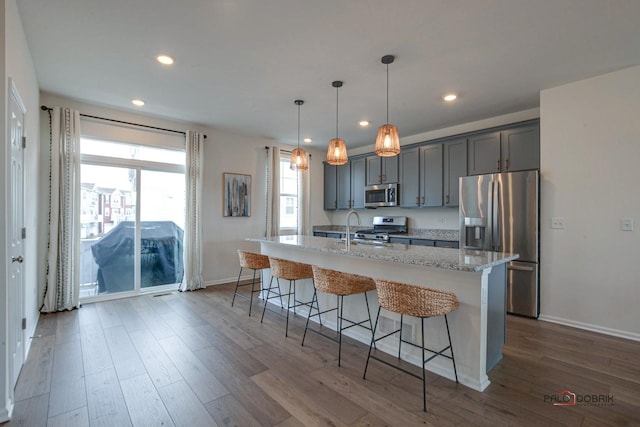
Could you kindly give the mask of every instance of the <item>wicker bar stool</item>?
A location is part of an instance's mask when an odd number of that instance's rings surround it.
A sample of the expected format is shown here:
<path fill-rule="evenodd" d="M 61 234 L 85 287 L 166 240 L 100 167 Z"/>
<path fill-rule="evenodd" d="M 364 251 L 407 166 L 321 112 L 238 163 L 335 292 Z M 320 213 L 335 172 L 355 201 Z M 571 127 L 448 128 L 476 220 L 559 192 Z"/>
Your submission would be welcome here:
<path fill-rule="evenodd" d="M 373 334 L 373 329 L 367 295 L 367 292 L 375 290 L 375 283 L 373 279 L 363 276 L 321 268 L 314 265 L 312 268 L 314 279 L 314 292 L 312 300 L 318 305 L 317 291 L 321 292 L 336 295 L 336 307 L 322 311 L 318 310 L 316 314 L 309 312 L 301 345 L 304 345 L 307 331 L 313 332 L 339 343 L 338 356 L 338 367 L 341 363 L 342 331 L 355 326 L 359 326 L 368 330 Z M 368 318 L 361 321 L 355 321 L 345 318 L 343 314 L 344 302 L 344 296 L 354 295 L 356 294 L 364 294 Z M 318 316 L 332 311 L 336 311 L 337 331 L 337 337 L 324 333 L 320 330 L 309 328 L 309 322 L 312 317 Z M 349 326 L 343 327 L 343 322 L 347 322 Z M 366 323 L 370 324 L 368 326 L 364 325 Z"/>
<path fill-rule="evenodd" d="M 375 279 L 380 307 L 377 314 L 374 331 L 364 372 L 363 379 L 365 379 L 370 358 L 374 359 L 422 380 L 423 386 L 423 409 L 426 413 L 426 379 L 425 364 L 437 356 L 442 356 L 452 360 L 456 382 L 458 384 L 458 378 L 450 335 L 447 314 L 459 307 L 455 293 L 379 279 Z M 400 332 L 398 355 L 399 360 L 402 342 L 422 349 L 422 377 L 399 366 L 393 364 L 372 354 L 372 348 L 376 342 Z M 427 317 L 444 316 L 449 345 L 441 350 L 432 350 L 425 347 L 424 330 L 424 322 Z M 381 308 L 401 315 L 400 328 L 379 338 L 375 338 L 375 332 L 377 328 Z M 402 339 L 402 325 L 404 315 L 416 317 L 421 319 L 421 346 Z M 425 360 L 425 350 L 433 355 Z M 451 355 L 443 354 L 448 349 Z"/>
<path fill-rule="evenodd" d="M 300 306 L 308 306 L 310 311 L 313 307 L 313 301 L 304 302 L 297 299 L 296 294 L 296 281 L 303 279 L 313 279 L 313 273 L 310 265 L 291 261 L 273 257 L 269 257 L 269 261 L 271 270 L 271 279 L 269 288 L 268 288 L 262 315 L 261 322 L 263 321 L 266 310 L 275 311 L 267 307 L 269 299 L 280 297 L 282 307 L 282 297 L 287 297 L 285 336 L 288 336 L 289 314 L 291 308 L 296 314 L 296 308 Z M 279 278 L 289 280 L 289 285 L 288 292 L 284 295 L 280 290 Z M 276 288 L 272 286 L 274 277 L 276 279 L 278 292 L 271 291 Z M 316 303 L 316 311 L 317 309 L 317 301 Z"/>
<path fill-rule="evenodd" d="M 253 294 L 261 292 L 263 283 L 262 276 L 262 270 L 270 267 L 269 260 L 267 256 L 246 251 L 238 250 L 239 260 L 241 266 L 231 305 L 233 308 L 236 296 L 249 301 L 249 316 L 251 316 Z M 253 269 L 253 279 L 251 283 L 240 284 L 240 278 L 244 268 Z M 244 286 L 252 286 L 248 296 L 238 292 L 238 289 Z M 256 272 L 260 272 L 260 286 L 257 290 L 255 287 L 256 279 Z"/>

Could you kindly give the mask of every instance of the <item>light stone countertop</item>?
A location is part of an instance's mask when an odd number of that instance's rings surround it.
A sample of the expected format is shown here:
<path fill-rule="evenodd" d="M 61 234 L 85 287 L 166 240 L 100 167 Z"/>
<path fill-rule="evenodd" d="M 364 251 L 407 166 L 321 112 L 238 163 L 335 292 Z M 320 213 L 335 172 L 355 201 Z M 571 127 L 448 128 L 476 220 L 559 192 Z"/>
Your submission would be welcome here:
<path fill-rule="evenodd" d="M 390 236 L 393 237 L 411 239 L 424 239 L 442 241 L 459 241 L 459 230 L 441 229 L 432 229 L 410 228 L 408 233 L 396 234 L 391 233 Z M 311 230 L 321 232 L 346 233 L 346 228 L 342 225 L 315 225 Z M 351 230 L 354 232 L 363 229 L 368 229 L 373 228 L 370 226 L 351 226 Z"/>
<path fill-rule="evenodd" d="M 283 236 L 255 238 L 248 238 L 247 240 L 263 243 L 291 247 L 298 247 L 302 250 L 312 251 L 393 262 L 403 264 L 407 264 L 461 271 L 474 272 L 479 272 L 487 268 L 509 262 L 518 258 L 518 254 L 471 250 L 467 250 L 409 245 L 398 243 L 391 243 L 376 245 L 365 243 L 355 243 L 351 245 L 351 251 L 346 251 L 345 242 L 339 239 L 301 235 Z"/>

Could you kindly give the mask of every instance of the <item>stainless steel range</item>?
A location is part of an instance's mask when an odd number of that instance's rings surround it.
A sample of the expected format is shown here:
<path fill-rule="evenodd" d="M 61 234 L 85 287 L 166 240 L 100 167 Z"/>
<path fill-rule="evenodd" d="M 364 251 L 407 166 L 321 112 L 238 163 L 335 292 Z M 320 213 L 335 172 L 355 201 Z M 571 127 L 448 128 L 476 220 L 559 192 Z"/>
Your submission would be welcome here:
<path fill-rule="evenodd" d="M 369 229 L 359 230 L 354 235 L 355 240 L 371 240 L 381 242 L 389 242 L 390 238 L 390 234 L 400 234 L 407 233 L 408 230 L 407 225 L 407 217 L 403 216 L 376 216 L 373 220 L 373 228 Z"/>

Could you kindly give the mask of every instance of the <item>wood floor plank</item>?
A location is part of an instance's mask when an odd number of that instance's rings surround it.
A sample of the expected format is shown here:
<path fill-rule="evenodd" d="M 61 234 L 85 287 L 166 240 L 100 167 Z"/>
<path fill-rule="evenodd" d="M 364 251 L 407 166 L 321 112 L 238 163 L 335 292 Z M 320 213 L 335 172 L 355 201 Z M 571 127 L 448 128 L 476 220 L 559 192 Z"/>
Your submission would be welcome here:
<path fill-rule="evenodd" d="M 14 393 L 15 402 L 41 395 L 49 392 L 51 384 L 55 339 L 55 335 L 48 335 L 41 338 L 34 338 L 31 347 L 28 357 L 20 373 L 19 380 L 16 385 Z"/>
<path fill-rule="evenodd" d="M 110 328 L 116 326 L 122 326 L 122 320 L 117 309 L 119 300 L 115 300 L 111 301 L 107 301 L 97 304 L 96 305 L 97 313 L 103 328 Z"/>
<path fill-rule="evenodd" d="M 238 366 L 233 359 L 229 360 L 213 347 L 209 347 L 195 352 L 196 356 L 201 360 L 224 386 L 231 393 L 242 402 L 246 410 L 256 419 L 265 424 L 270 425 L 276 424 L 288 418 L 290 414 L 251 380 L 242 369 L 242 366 Z"/>
<path fill-rule="evenodd" d="M 120 380 L 137 376 L 142 374 L 146 374 L 145 368 L 124 326 L 120 325 L 103 329 L 105 337 L 117 375 Z"/>
<path fill-rule="evenodd" d="M 130 416 L 131 422 L 134 427 L 150 426 L 175 426 L 162 400 L 148 375 L 145 374 L 120 381 L 122 391 L 128 410 Z"/>
<path fill-rule="evenodd" d="M 149 298 L 139 297 L 134 299 L 138 303 L 132 303 L 132 305 L 138 314 L 145 324 L 147 328 L 156 339 L 162 339 L 176 335 L 169 326 L 155 310 L 150 305 L 147 300 Z"/>
<path fill-rule="evenodd" d="M 269 425 L 262 422 L 255 418 L 247 411 L 244 403 L 236 399 L 232 394 L 228 394 L 205 405 L 206 409 L 211 415 L 219 426 L 231 426 L 254 427 Z"/>
<path fill-rule="evenodd" d="M 94 323 L 100 323 L 100 319 L 98 313 L 97 305 L 94 303 L 89 304 L 82 304 L 81 308 L 78 311 L 78 322 L 81 327 L 87 325 Z"/>
<path fill-rule="evenodd" d="M 48 415 L 50 418 L 71 411 L 84 407 L 86 407 L 86 394 L 81 346 L 79 341 L 72 341 L 54 346 L 54 357 L 53 361 L 51 387 L 49 395 L 49 411 Z"/>
<path fill-rule="evenodd" d="M 223 396 L 229 392 L 207 368 L 184 344 L 178 337 L 171 337 L 159 341 L 160 345 L 164 350 L 178 370 L 183 378 L 189 385 L 202 403 L 207 403 Z"/>
<path fill-rule="evenodd" d="M 72 310 L 70 311 L 65 311 L 61 312 L 57 320 L 56 327 L 56 344 L 62 344 L 73 341 L 80 341 L 78 314 L 78 310 Z"/>
<path fill-rule="evenodd" d="M 114 367 L 108 345 L 101 325 L 98 321 L 97 323 L 89 323 L 82 326 L 80 336 L 85 374 L 88 375 L 106 370 Z"/>
<path fill-rule="evenodd" d="M 34 335 L 42 337 L 49 336 L 55 336 L 57 329 L 57 313 L 41 313 L 38 322 L 35 333 Z"/>
<path fill-rule="evenodd" d="M 117 311 L 127 332 L 132 332 L 141 330 L 145 330 L 147 326 L 143 319 L 139 316 L 137 312 L 133 307 L 129 301 L 133 298 L 128 298 L 122 300 L 118 305 Z"/>
<path fill-rule="evenodd" d="M 88 412 L 90 423 L 92 427 L 131 426 L 129 415 L 120 386 L 119 381 L 114 368 L 89 375 L 85 378 L 86 384 L 88 405 Z"/>
<path fill-rule="evenodd" d="M 180 338 L 189 349 L 193 351 L 209 346 L 209 343 L 182 317 L 177 313 L 173 312 L 162 316 L 163 319 L 169 326 Z M 198 325 L 198 327 L 203 326 L 207 323 L 205 321 L 202 325 Z"/>
<path fill-rule="evenodd" d="M 88 427 L 90 426 L 86 407 L 82 407 L 53 417 L 50 417 L 47 424 L 47 427 Z"/>
<path fill-rule="evenodd" d="M 158 391 L 166 407 L 176 426 L 181 427 L 208 426 L 217 427 L 217 424 L 203 405 L 184 380 L 158 388 Z"/>
<path fill-rule="evenodd" d="M 146 331 L 137 331 L 129 334 L 132 341 L 151 379 L 156 387 L 162 387 L 183 380 L 178 370 L 155 338 Z"/>
<path fill-rule="evenodd" d="M 25 399 L 17 402 L 14 406 L 12 418 L 8 423 L 1 425 L 4 427 L 45 427 L 47 424 L 47 419 L 49 399 L 48 393 Z"/>

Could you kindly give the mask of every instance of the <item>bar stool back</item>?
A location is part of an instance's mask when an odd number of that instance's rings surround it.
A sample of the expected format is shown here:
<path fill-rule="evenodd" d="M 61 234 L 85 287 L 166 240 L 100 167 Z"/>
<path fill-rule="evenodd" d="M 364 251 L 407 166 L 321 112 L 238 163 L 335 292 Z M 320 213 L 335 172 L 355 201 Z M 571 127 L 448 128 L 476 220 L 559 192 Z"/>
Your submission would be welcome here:
<path fill-rule="evenodd" d="M 368 301 L 366 293 L 375 289 L 375 282 L 371 278 L 359 275 L 321 268 L 314 265 L 312 267 L 314 278 L 314 294 L 312 300 L 318 305 L 317 291 L 335 295 L 337 300 L 336 307 L 314 314 L 309 312 L 301 345 L 304 345 L 306 334 L 308 330 L 335 341 L 339 343 L 338 360 L 338 366 L 341 366 L 341 357 L 342 331 L 355 326 L 359 326 L 369 330 L 373 333 L 373 328 Z M 361 321 L 355 321 L 348 319 L 343 316 L 344 296 L 354 295 L 357 294 L 364 294 L 368 318 Z M 324 333 L 320 330 L 309 328 L 309 321 L 312 317 L 327 313 L 332 311 L 336 311 L 337 329 L 337 337 Z M 343 322 L 349 323 L 347 327 L 343 327 Z M 362 325 L 368 322 L 368 326 Z"/>
<path fill-rule="evenodd" d="M 269 288 L 267 288 L 267 294 L 261 320 L 261 324 L 266 310 L 274 311 L 267 307 L 268 299 L 279 297 L 282 305 L 282 297 L 287 296 L 286 323 L 285 336 L 288 336 L 289 314 L 290 309 L 294 309 L 294 315 L 296 307 L 303 306 L 308 306 L 311 311 L 313 301 L 306 302 L 300 301 L 296 298 L 295 289 L 295 281 L 303 279 L 313 279 L 313 272 L 310 265 L 273 257 L 269 257 L 269 261 L 271 270 L 271 279 Z M 288 293 L 284 294 L 280 291 L 279 279 L 281 278 L 289 281 Z M 272 291 L 273 287 L 272 284 L 274 277 L 278 285 L 278 292 Z M 291 300 L 293 295 L 293 305 Z M 273 292 L 273 296 L 269 295 Z"/>
<path fill-rule="evenodd" d="M 458 383 L 457 371 L 451 341 L 447 315 L 459 306 L 455 293 L 386 280 L 377 279 L 375 280 L 380 307 L 377 314 L 372 341 L 369 350 L 363 378 L 365 378 L 370 358 L 374 359 L 422 380 L 423 386 L 423 409 L 426 413 L 426 377 L 425 364 L 439 355 L 452 360 L 456 382 Z M 417 375 L 372 354 L 372 349 L 376 342 L 400 332 L 399 340 L 398 359 L 401 355 L 401 344 L 405 343 L 422 349 L 422 377 Z M 427 349 L 424 337 L 424 320 L 428 317 L 444 316 L 449 345 L 440 350 Z M 381 308 L 401 315 L 400 329 L 375 339 L 375 330 L 377 329 Z M 404 315 L 420 318 L 421 322 L 421 346 L 402 339 L 402 328 Z M 425 350 L 433 355 L 425 360 Z M 451 355 L 444 354 L 448 349 Z"/>
<path fill-rule="evenodd" d="M 238 250 L 239 262 L 241 266 L 233 296 L 231 305 L 233 308 L 236 296 L 249 301 L 249 316 L 251 316 L 253 294 L 256 293 L 261 292 L 263 280 L 262 279 L 262 270 L 270 267 L 269 260 L 267 256 L 246 251 Z M 240 284 L 240 278 L 244 268 L 253 269 L 253 279 L 251 283 Z M 238 289 L 244 286 L 252 286 L 248 296 L 238 292 Z M 256 277 L 256 272 L 260 271 L 260 278 L 259 287 L 255 289 Z"/>

